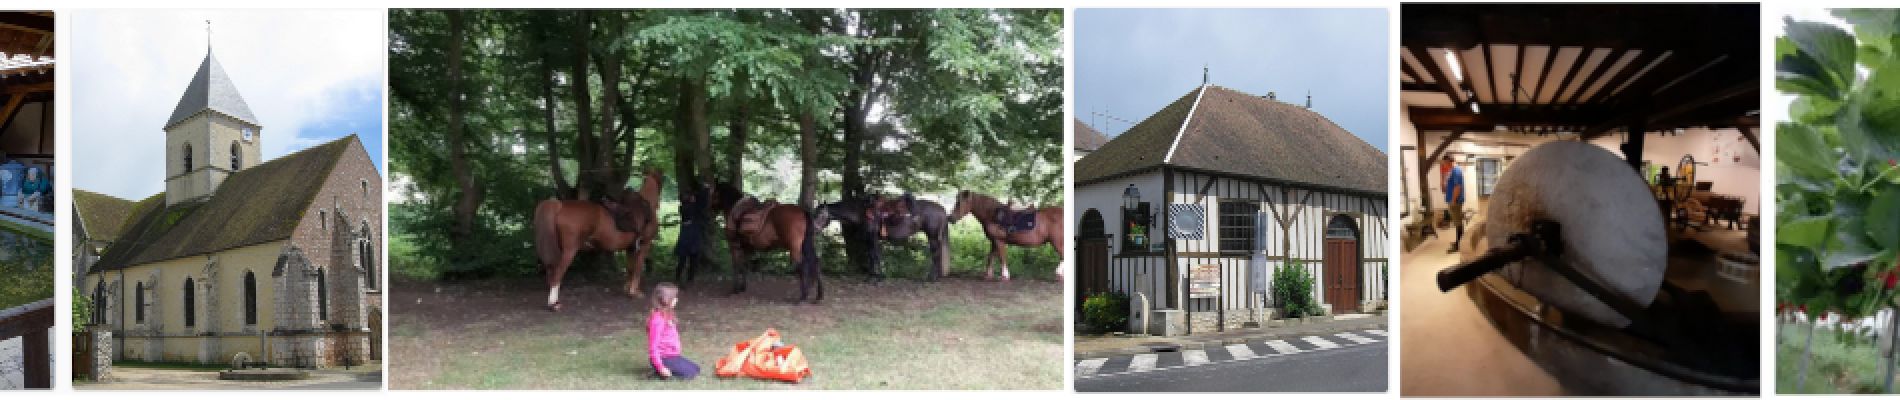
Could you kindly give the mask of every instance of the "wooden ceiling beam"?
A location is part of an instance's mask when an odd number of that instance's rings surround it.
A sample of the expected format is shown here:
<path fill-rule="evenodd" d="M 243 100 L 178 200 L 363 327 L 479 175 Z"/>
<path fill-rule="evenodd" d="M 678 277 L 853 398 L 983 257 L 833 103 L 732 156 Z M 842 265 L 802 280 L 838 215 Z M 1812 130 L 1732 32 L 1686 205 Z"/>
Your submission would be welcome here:
<path fill-rule="evenodd" d="M 1594 49 L 1587 47 L 1583 47 L 1577 58 L 1572 63 L 1568 72 L 1560 84 L 1554 89 L 1552 98 L 1550 103 L 1555 104 L 1562 103 L 1566 93 L 1564 91 L 1576 77 Z"/>
<path fill-rule="evenodd" d="M 24 12 L 0 12 L 0 28 L 28 31 L 43 34 L 54 32 L 54 18 L 50 16 L 45 16 Z"/>
<path fill-rule="evenodd" d="M 1408 49 L 1432 78 L 1441 91 L 1448 95 L 1456 107 L 1462 109 L 1468 106 L 1460 100 L 1459 94 L 1448 76 L 1439 68 L 1434 57 L 1430 56 L 1429 52 L 1422 47 L 1408 47 Z"/>
<path fill-rule="evenodd" d="M 1641 109 L 1634 109 L 1621 113 L 1617 116 L 1584 129 L 1579 133 L 1586 139 L 1595 138 L 1631 121 L 1641 120 L 1643 126 L 1653 129 L 1665 129 L 1655 124 L 1660 121 L 1666 121 L 1678 116 L 1700 110 L 1704 107 L 1738 97 L 1759 94 L 1759 79 L 1748 79 L 1719 90 L 1687 92 L 1698 94 L 1681 101 L 1657 101 L 1652 104 L 1669 104 L 1669 107 L 1653 112 L 1647 112 Z"/>
<path fill-rule="evenodd" d="M 1627 50 L 1622 48 L 1617 48 L 1611 50 L 1607 57 L 1595 68 L 1590 72 L 1573 93 L 1569 97 L 1568 101 L 1558 101 L 1562 103 L 1570 103 L 1575 104 L 1582 97 L 1582 93 L 1586 92 L 1595 84 L 1604 78 L 1602 77 L 1617 59 L 1623 57 Z"/>

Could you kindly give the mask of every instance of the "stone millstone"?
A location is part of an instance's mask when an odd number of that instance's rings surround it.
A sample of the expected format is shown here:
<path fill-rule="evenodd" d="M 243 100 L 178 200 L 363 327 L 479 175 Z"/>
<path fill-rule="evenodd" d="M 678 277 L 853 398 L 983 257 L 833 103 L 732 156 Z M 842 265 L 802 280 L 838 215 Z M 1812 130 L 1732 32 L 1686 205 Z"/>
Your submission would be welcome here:
<path fill-rule="evenodd" d="M 1517 158 L 1501 175 L 1486 210 L 1484 236 L 1493 246 L 1505 243 L 1510 234 L 1528 232 L 1531 223 L 1539 218 L 1559 222 L 1565 249 L 1561 259 L 1610 290 L 1644 306 L 1652 302 L 1661 286 L 1667 264 L 1667 241 L 1663 218 L 1654 196 L 1640 175 L 1623 160 L 1599 146 L 1573 141 L 1558 141 L 1537 146 Z M 1499 271 L 1505 278 L 1544 302 L 1587 319 L 1619 328 L 1629 326 L 1631 320 L 1534 260 L 1526 260 Z"/>

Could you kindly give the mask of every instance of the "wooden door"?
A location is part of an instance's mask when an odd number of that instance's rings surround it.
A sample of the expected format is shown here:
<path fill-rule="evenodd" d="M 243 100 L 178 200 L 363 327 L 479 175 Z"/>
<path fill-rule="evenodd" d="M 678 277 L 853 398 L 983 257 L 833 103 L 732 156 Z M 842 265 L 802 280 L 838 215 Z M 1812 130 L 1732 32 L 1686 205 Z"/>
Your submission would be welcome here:
<path fill-rule="evenodd" d="M 1076 269 L 1075 307 L 1079 310 L 1087 295 L 1110 291 L 1107 267 L 1109 262 L 1111 237 L 1106 234 L 1104 221 L 1096 210 L 1090 209 L 1085 212 L 1081 220 L 1080 234 L 1076 239 L 1077 247 L 1075 263 Z"/>
<path fill-rule="evenodd" d="M 1359 277 L 1358 270 L 1359 262 L 1357 240 L 1346 238 L 1328 238 L 1325 243 L 1324 263 L 1325 267 L 1325 298 L 1332 306 L 1335 314 L 1341 314 L 1357 312 L 1359 295 L 1358 284 Z"/>

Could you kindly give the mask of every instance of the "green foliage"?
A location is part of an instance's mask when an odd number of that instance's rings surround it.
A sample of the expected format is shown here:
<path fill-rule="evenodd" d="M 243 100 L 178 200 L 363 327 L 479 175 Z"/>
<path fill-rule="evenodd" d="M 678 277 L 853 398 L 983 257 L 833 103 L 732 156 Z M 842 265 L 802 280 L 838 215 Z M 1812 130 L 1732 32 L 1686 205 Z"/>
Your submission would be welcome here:
<path fill-rule="evenodd" d="M 392 271 L 426 277 L 531 275 L 537 270 L 528 226 L 535 202 L 555 196 L 553 165 L 562 165 L 560 179 L 576 184 L 598 178 L 600 167 L 584 164 L 582 153 L 603 154 L 580 139 L 610 131 L 608 167 L 625 170 L 654 166 L 669 177 L 661 198 L 671 199 L 685 175 L 729 180 L 728 161 L 737 156 L 747 165 L 739 177 L 749 192 L 790 202 L 807 183 L 820 199 L 837 200 L 846 170 L 862 170 L 861 184 L 872 191 L 934 193 L 974 190 L 1017 202 L 1056 205 L 1062 202 L 1062 10 L 983 10 L 717 9 L 713 10 L 464 10 L 467 32 L 457 41 L 445 10 L 391 10 L 390 15 L 390 175 L 405 195 L 390 205 L 391 241 L 403 241 L 402 254 L 392 251 Z M 854 137 L 846 135 L 845 104 L 864 98 L 882 111 L 867 121 L 872 128 Z M 800 114 L 816 116 L 813 160 L 800 160 Z M 1015 249 L 1011 265 L 1054 268 L 1050 251 Z M 479 193 L 474 221 L 458 221 L 454 210 L 465 193 Z M 682 131 L 686 119 L 702 122 L 712 155 L 693 150 L 697 133 Z M 703 111 L 685 105 L 681 87 L 702 87 L 707 98 Z M 459 117 L 465 157 L 452 157 L 448 126 Z M 776 171 L 809 166 L 817 171 L 815 183 L 785 178 Z M 462 79 L 449 79 L 448 59 L 452 48 L 461 51 Z M 608 82 L 617 82 L 618 106 L 610 116 L 605 108 Z M 733 155 L 735 119 L 749 127 Z M 473 179 L 457 180 L 456 164 L 465 163 Z M 650 265 L 671 265 L 670 254 L 656 253 Z M 847 149 L 864 149 L 853 165 L 847 165 Z M 582 120 L 577 109 L 591 101 L 589 120 Z M 670 232 L 677 215 L 661 213 Z M 620 73 L 601 76 L 608 65 L 618 65 Z M 855 83 L 858 76 L 872 77 L 869 87 Z M 449 100 L 460 98 L 464 103 L 457 114 Z M 577 75 L 574 59 L 589 60 Z M 960 247 L 957 266 L 970 259 Z M 710 160 L 711 172 L 693 165 Z M 573 93 L 584 82 L 585 97 Z M 473 230 L 456 236 L 458 225 Z"/>
<path fill-rule="evenodd" d="M 1301 262 L 1287 262 L 1274 270 L 1270 286 L 1272 298 L 1284 317 L 1291 318 L 1320 315 L 1324 313 L 1313 294 L 1314 277 Z"/>
<path fill-rule="evenodd" d="M 82 331 L 91 323 L 92 299 L 84 294 L 77 285 L 72 288 L 72 300 L 70 326 L 76 331 Z"/>
<path fill-rule="evenodd" d="M 1112 291 L 1088 295 L 1082 306 L 1082 318 L 1085 325 L 1100 332 L 1107 332 L 1120 331 L 1126 328 L 1129 311 L 1129 296 L 1123 293 Z"/>
<path fill-rule="evenodd" d="M 53 251 L 51 242 L 9 230 L 0 230 L 0 310 L 54 297 Z"/>
<path fill-rule="evenodd" d="M 1853 23 L 1853 33 L 1826 23 L 1786 20 L 1787 29 L 1776 45 L 1777 90 L 1798 96 L 1790 108 L 1791 121 L 1777 124 L 1777 182 L 1776 288 L 1780 302 L 1805 306 L 1814 312 L 1833 311 L 1855 319 L 1895 304 L 1896 255 L 1900 253 L 1900 157 L 1900 63 L 1895 63 L 1894 33 L 1900 22 L 1893 10 L 1834 10 L 1833 14 Z"/>

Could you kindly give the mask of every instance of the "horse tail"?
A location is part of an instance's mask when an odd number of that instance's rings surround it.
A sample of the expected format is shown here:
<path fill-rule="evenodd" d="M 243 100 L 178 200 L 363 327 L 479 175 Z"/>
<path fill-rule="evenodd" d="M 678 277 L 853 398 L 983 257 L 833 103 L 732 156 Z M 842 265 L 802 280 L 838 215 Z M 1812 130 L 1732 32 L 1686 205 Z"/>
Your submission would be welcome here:
<path fill-rule="evenodd" d="M 536 206 L 532 223 L 537 256 L 543 269 L 556 263 L 560 257 L 559 238 L 557 222 L 561 206 L 560 200 L 549 199 L 542 201 Z"/>

